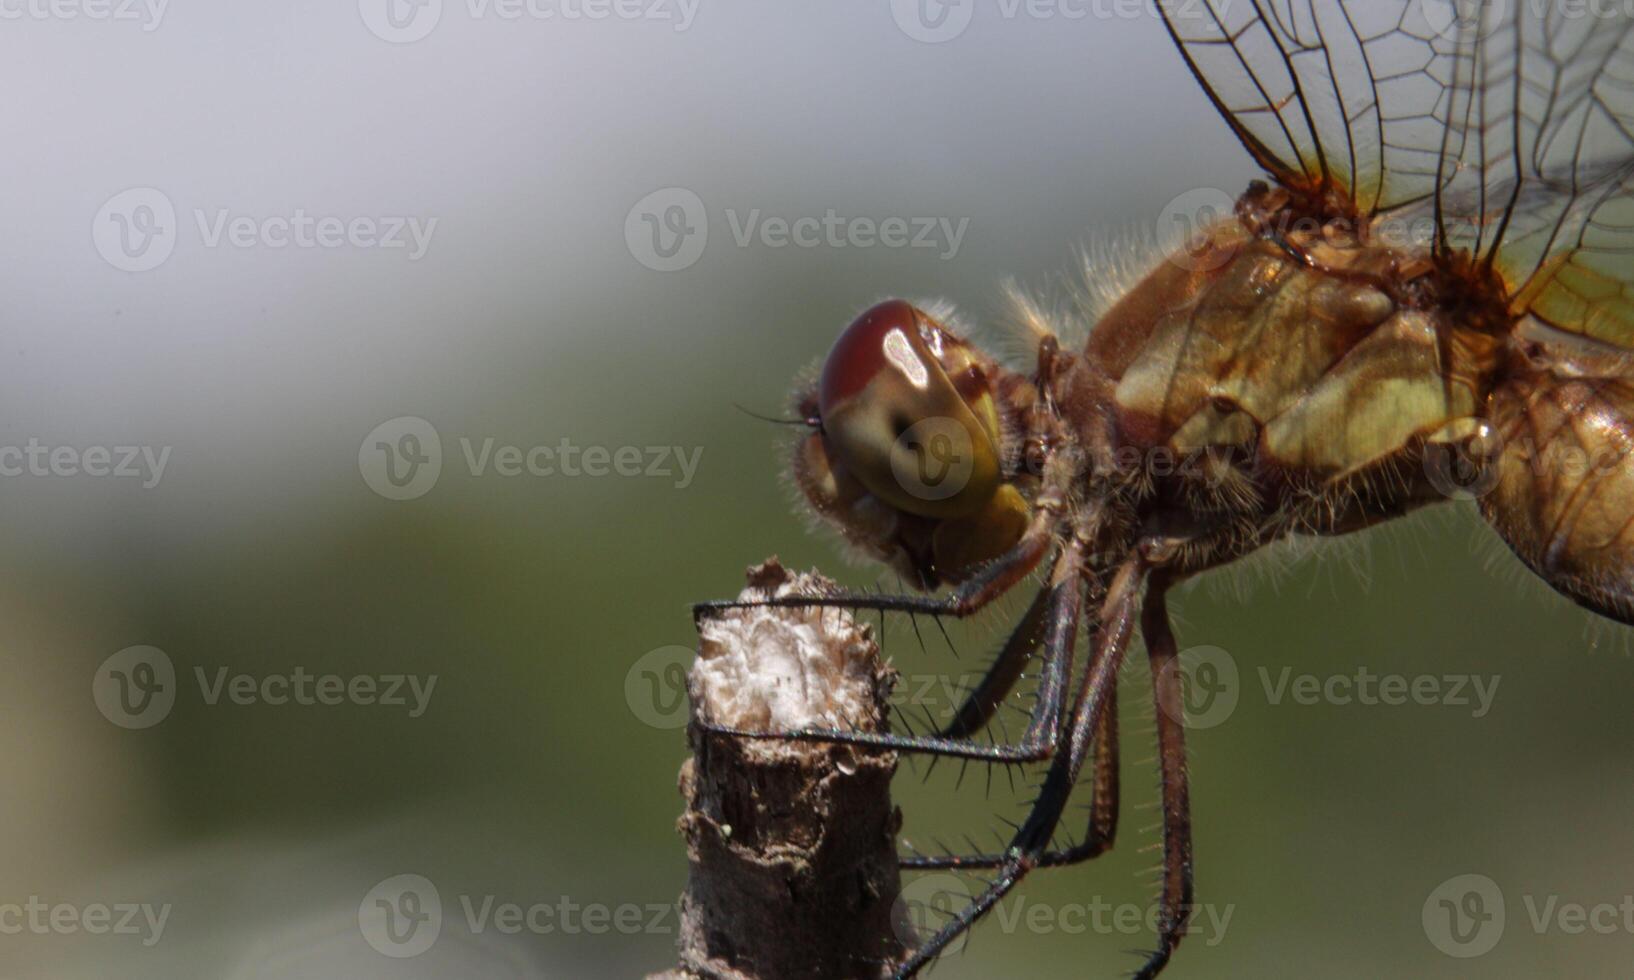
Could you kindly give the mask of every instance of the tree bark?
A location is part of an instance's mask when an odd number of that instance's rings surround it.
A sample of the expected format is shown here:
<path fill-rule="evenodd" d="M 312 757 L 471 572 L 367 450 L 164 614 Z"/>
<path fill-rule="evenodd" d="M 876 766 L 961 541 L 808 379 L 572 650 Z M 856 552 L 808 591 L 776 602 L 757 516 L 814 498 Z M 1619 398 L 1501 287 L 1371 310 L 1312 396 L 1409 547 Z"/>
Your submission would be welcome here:
<path fill-rule="evenodd" d="M 887 977 L 915 939 L 911 925 L 893 906 L 900 890 L 895 843 L 902 818 L 888 795 L 896 754 L 823 743 L 741 739 L 702 733 L 699 720 L 756 731 L 828 726 L 886 732 L 887 701 L 896 673 L 882 663 L 870 629 L 839 609 L 765 608 L 734 610 L 700 623 L 700 653 L 689 677 L 691 758 L 683 764 L 678 784 L 687 805 L 677 827 L 687 846 L 690 873 L 681 906 L 678 967 L 648 980 L 822 980 Z M 816 573 L 792 574 L 773 558 L 749 571 L 745 599 L 792 593 L 811 594 L 834 587 Z"/>

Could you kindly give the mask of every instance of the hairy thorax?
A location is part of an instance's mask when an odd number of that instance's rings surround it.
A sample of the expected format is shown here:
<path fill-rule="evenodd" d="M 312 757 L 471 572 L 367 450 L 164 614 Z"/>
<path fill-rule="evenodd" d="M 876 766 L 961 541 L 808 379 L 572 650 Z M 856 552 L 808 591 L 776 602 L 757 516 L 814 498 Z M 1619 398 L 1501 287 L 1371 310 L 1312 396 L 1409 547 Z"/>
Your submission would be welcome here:
<path fill-rule="evenodd" d="M 1289 530 L 1341 534 L 1441 497 L 1425 481 L 1420 462 L 1425 445 L 1466 440 L 1474 433 L 1501 356 L 1502 312 L 1474 303 L 1466 271 L 1429 262 L 1426 250 L 1355 234 L 1344 221 L 1288 221 L 1289 205 L 1249 192 L 1238 212 L 1159 264 L 1097 323 L 1062 400 L 1077 407 L 1085 444 L 1137 468 L 1132 485 L 1140 520 L 1147 531 L 1175 527 L 1197 543 L 1192 565 L 1224 562 Z"/>

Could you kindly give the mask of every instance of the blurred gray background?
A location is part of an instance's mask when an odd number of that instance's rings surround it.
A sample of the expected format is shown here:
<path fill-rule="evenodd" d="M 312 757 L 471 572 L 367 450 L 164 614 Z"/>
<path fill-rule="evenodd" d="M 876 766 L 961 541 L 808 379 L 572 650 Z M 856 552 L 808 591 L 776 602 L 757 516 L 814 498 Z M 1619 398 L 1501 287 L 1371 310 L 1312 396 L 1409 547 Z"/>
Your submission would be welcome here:
<path fill-rule="evenodd" d="M 693 641 L 687 603 L 738 590 L 743 566 L 769 555 L 866 583 L 788 504 L 773 430 L 732 407 L 779 413 L 791 383 L 860 307 L 888 295 L 948 297 L 978 324 L 997 320 L 1004 276 L 1043 283 L 1087 240 L 1151 233 L 1169 201 L 1194 188 L 1241 189 L 1252 169 L 1141 4 L 981 5 L 967 24 L 914 22 L 911 4 L 541 0 L 531 9 L 478 1 L 112 4 L 7 5 L 0 64 L 8 95 L 0 151 L 0 318 L 0 507 L 0 894 L 0 974 L 9 977 L 636 977 L 670 963 L 685 856 L 673 830 L 684 743 L 673 680 Z M 1222 723 L 1191 734 L 1199 895 L 1229 926 L 1185 943 L 1173 977 L 1612 976 L 1629 963 L 1634 733 L 1625 638 L 1526 580 L 1464 504 L 1323 556 L 1295 556 L 1278 577 L 1223 571 L 1179 599 L 1182 645 L 1221 649 L 1240 672 L 1240 702 Z M 1145 909 L 1158 854 L 1144 666 L 1125 676 L 1125 811 L 1118 851 L 1094 865 L 1034 876 L 937 976 L 1121 976 L 1151 940 L 1094 908 Z M 1008 786 L 942 767 L 924 784 L 905 766 L 897 784 L 908 834 L 990 835 L 1019 810 Z M 1379 675 L 1498 683 L 1491 705 L 1273 702 L 1261 677 L 1353 678 L 1362 667 Z M 827 213 L 846 218 L 934 217 L 965 229 L 955 248 L 735 240 L 737 224 Z M 501 475 L 497 447 L 561 447 L 677 447 L 696 473 Z M 961 658 L 893 629 L 886 649 L 914 679 L 968 675 L 996 640 L 1003 616 L 956 636 Z M 383 942 L 360 910 L 414 911 L 393 888 L 401 874 L 435 886 L 442 931 L 424 953 Z M 350 693 L 327 705 L 279 698 L 298 673 L 388 686 L 395 675 L 435 685 L 417 708 Z M 1452 893 L 1481 935 L 1449 937 L 1441 900 Z M 537 911 L 515 930 L 482 913 L 507 904 Z M 1568 908 L 1620 907 L 1576 928 Z"/>

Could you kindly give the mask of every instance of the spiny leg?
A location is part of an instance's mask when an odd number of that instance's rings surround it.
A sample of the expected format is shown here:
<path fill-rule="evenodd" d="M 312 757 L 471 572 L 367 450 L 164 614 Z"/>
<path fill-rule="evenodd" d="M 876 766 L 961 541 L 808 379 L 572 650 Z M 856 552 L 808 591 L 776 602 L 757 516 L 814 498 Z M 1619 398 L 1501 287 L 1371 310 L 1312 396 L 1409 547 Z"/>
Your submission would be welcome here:
<path fill-rule="evenodd" d="M 1039 761 L 1052 755 L 1060 735 L 1073 648 L 1083 597 L 1081 578 L 1083 563 L 1082 543 L 1074 539 L 1062 547 L 1047 588 L 1043 661 L 1037 696 L 1027 729 L 1018 742 L 991 744 L 964 738 L 937 736 L 904 736 L 840 729 L 807 729 L 779 732 L 752 731 L 698 723 L 703 732 L 747 738 L 842 743 L 995 762 Z M 1029 629 L 1032 625 L 1025 616 L 1017 630 Z"/>
<path fill-rule="evenodd" d="M 1150 980 L 1162 970 L 1186 932 L 1194 898 L 1193 866 L 1188 782 L 1184 738 L 1183 690 L 1176 642 L 1166 607 L 1166 591 L 1173 582 L 1156 576 L 1148 589 L 1142 613 L 1142 632 L 1147 646 L 1154 689 L 1159 750 L 1164 836 L 1163 881 L 1157 947 L 1136 975 L 1137 980 Z"/>
<path fill-rule="evenodd" d="M 1021 677 L 1035 647 L 1039 646 L 1051 591 L 1040 590 L 982 679 L 971 690 L 950 721 L 938 734 L 947 738 L 969 737 L 982 732 Z"/>
<path fill-rule="evenodd" d="M 940 738 L 972 738 L 986 728 L 1022 676 L 1035 651 L 1044 645 L 1045 622 L 1051 590 L 1040 589 L 977 684 L 970 689 L 948 723 L 938 728 L 936 721 L 926 712 L 927 730 L 934 730 Z M 933 756 L 926 775 L 933 771 L 941 756 Z M 961 767 L 960 776 L 961 786 L 965 770 Z M 932 618 L 940 629 L 941 619 Z M 965 759 L 965 767 L 972 760 Z"/>
<path fill-rule="evenodd" d="M 1119 751 L 1117 737 L 1117 692 L 1115 687 L 1106 694 L 1106 704 L 1093 740 L 1094 758 L 1092 781 L 1093 794 L 1087 831 L 1083 840 L 1071 848 L 1044 851 L 1037 860 L 1037 867 L 1053 867 L 1079 863 L 1093 859 L 1110 850 L 1115 842 L 1119 810 Z M 1004 854 L 975 854 L 971 855 L 915 855 L 901 859 L 900 866 L 907 870 L 976 870 L 1000 867 L 1009 859 Z"/>
<path fill-rule="evenodd" d="M 1087 757 L 1127 647 L 1137 613 L 1140 591 L 1148 570 L 1146 557 L 1138 552 L 1117 571 L 1103 604 L 1095 646 L 1075 701 L 1065 751 L 1055 755 L 1029 817 L 1015 835 L 995 878 L 987 885 L 986 889 L 913 953 L 894 976 L 899 980 L 915 975 L 978 918 L 987 912 L 1033 868 L 1046 850 Z"/>
<path fill-rule="evenodd" d="M 1115 841 L 1119 814 L 1120 788 L 1117 695 L 1115 680 L 1106 697 L 1106 705 L 1094 738 L 1095 757 L 1090 816 L 1084 840 L 1075 847 L 1046 856 L 1049 860 L 1040 863 L 1053 866 L 1076 863 L 1094 858 L 1111 849 Z"/>

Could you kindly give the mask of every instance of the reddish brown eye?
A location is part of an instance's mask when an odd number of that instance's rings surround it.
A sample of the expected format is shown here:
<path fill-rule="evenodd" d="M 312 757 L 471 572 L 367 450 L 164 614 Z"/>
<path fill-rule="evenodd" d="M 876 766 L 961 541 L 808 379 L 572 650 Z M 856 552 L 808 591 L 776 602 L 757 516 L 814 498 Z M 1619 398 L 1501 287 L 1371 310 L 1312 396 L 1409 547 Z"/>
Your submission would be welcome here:
<path fill-rule="evenodd" d="M 1001 481 L 996 412 L 979 370 L 972 375 L 966 354 L 954 353 L 956 342 L 927 316 L 905 301 L 891 300 L 867 310 L 846 329 L 831 350 L 823 370 L 818 392 L 821 435 L 832 467 L 850 476 L 876 497 L 896 509 L 929 518 L 963 517 L 982 511 Z M 965 393 L 949 376 L 950 367 L 971 385 Z"/>
<path fill-rule="evenodd" d="M 819 388 L 819 410 L 825 418 L 843 402 L 859 393 L 883 368 L 892 363 L 900 370 L 904 360 L 910 360 L 909 371 L 917 366 L 922 372 L 924 363 L 915 350 L 918 341 L 918 314 L 913 305 L 899 298 L 882 302 L 862 313 L 840 336 L 829 353 L 822 372 Z"/>

